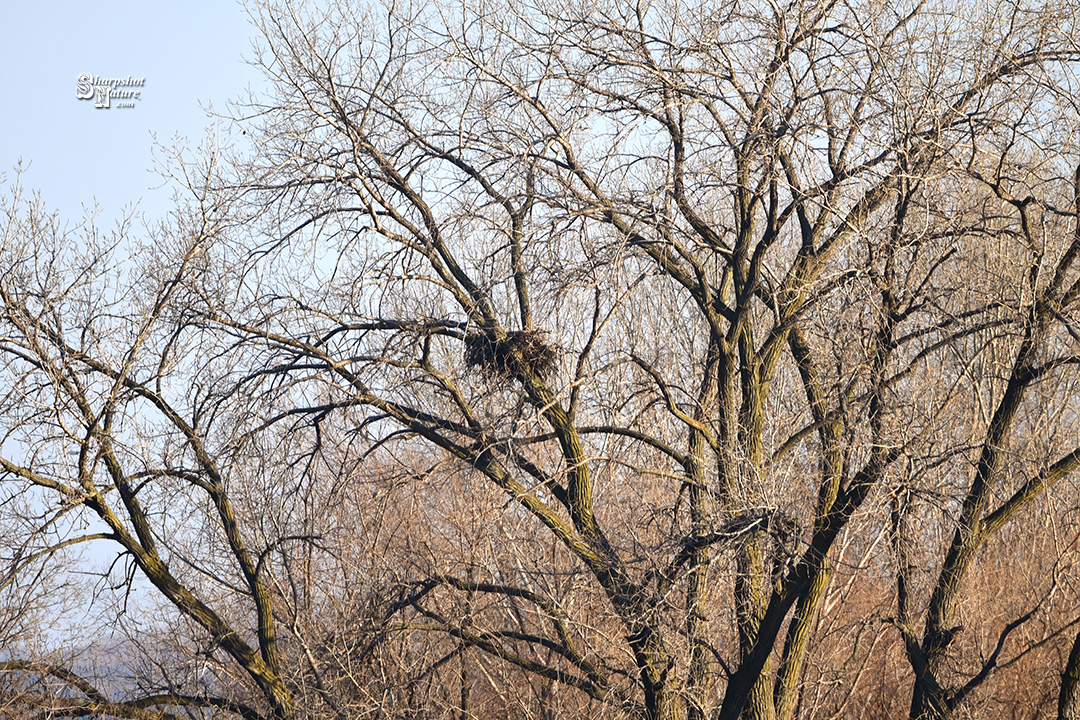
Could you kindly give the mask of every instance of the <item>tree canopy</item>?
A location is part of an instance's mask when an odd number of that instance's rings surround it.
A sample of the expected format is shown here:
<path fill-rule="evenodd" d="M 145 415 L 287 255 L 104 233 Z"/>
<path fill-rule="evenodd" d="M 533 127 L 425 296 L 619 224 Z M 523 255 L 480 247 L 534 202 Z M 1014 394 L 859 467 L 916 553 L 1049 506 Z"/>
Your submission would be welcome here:
<path fill-rule="evenodd" d="M 1080 107 L 1078 10 L 1073 3 L 812 1 L 469 2 L 253 5 L 270 93 L 237 106 L 228 124 L 195 153 L 176 152 L 168 169 L 182 190 L 172 217 L 155 228 L 69 229 L 15 189 L 4 197 L 0 276 L 0 397 L 3 577 L 0 701 L 13 712 L 130 718 L 601 717 L 782 720 L 907 713 L 912 718 L 993 716 L 1003 707 L 1073 718 L 1080 712 L 1080 589 L 1070 571 L 1080 538 L 1075 469 L 1080 465 Z M 48 629 L 56 598 L 83 592 L 104 643 L 80 648 Z M 84 579 L 75 548 L 112 546 L 117 561 Z"/>

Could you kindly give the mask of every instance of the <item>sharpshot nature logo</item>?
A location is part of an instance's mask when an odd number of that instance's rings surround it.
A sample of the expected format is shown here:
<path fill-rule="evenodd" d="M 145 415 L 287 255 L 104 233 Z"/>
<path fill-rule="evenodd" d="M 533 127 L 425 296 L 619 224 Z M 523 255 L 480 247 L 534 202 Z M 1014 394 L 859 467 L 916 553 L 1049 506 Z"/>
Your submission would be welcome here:
<path fill-rule="evenodd" d="M 144 86 L 145 78 L 136 78 L 129 75 L 125 78 L 106 78 L 87 73 L 78 75 L 76 97 L 81 100 L 95 99 L 94 107 L 100 109 L 109 109 L 113 100 L 117 108 L 134 108 L 136 100 L 141 100 L 141 92 L 140 88 Z"/>

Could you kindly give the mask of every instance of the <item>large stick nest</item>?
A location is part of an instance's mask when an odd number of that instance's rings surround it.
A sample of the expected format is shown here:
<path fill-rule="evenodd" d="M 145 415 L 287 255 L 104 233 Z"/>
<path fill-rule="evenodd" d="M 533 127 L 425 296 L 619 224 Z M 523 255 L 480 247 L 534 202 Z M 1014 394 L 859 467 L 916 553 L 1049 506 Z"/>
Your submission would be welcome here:
<path fill-rule="evenodd" d="M 465 352 L 464 357 L 467 367 L 479 368 L 486 376 L 496 378 L 521 378 L 527 368 L 546 380 L 554 371 L 558 355 L 557 350 L 548 340 L 545 332 L 533 329 L 519 331 L 510 331 L 501 342 L 488 332 L 470 333 L 465 336 Z"/>

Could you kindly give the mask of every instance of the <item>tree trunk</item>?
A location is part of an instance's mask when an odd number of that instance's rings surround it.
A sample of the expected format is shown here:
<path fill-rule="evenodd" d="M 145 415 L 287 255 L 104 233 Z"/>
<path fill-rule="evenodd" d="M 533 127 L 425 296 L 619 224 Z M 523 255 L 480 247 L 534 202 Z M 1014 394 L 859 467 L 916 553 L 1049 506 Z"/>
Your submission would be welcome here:
<path fill-rule="evenodd" d="M 761 532 L 746 541 L 739 551 L 739 575 L 736 581 L 736 608 L 740 639 L 740 648 L 743 659 L 749 656 L 754 646 L 762 618 L 765 613 L 769 598 L 765 559 L 767 536 Z M 771 677 L 771 661 L 767 660 L 755 679 L 742 714 L 744 720 L 776 720 L 776 711 L 773 699 Z"/>
<path fill-rule="evenodd" d="M 1080 720 L 1080 633 L 1078 633 L 1074 641 L 1070 655 L 1063 673 L 1058 705 L 1057 720 Z"/>

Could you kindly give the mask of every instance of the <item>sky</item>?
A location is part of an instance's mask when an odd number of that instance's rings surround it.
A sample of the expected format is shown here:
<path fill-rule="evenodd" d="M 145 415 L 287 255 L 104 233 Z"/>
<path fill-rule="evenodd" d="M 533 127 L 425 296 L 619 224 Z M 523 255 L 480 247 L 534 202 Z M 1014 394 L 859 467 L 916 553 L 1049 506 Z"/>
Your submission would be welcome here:
<path fill-rule="evenodd" d="M 196 148 L 215 119 L 206 110 L 227 113 L 229 102 L 245 96 L 248 89 L 265 89 L 261 73 L 244 61 L 254 58 L 251 41 L 257 34 L 242 4 L 229 0 L 190 0 L 184 4 L 127 0 L 94 2 L 59 0 L 25 3 L 3 0 L 0 4 L 0 77 L 5 96 L 0 112 L 0 193 L 9 193 L 20 158 L 25 171 L 20 182 L 26 190 L 38 190 L 47 209 L 59 211 L 63 221 L 76 226 L 97 203 L 97 227 L 106 228 L 132 208 L 149 223 L 165 217 L 172 206 L 172 191 L 155 172 L 154 142 L 171 147 L 179 137 Z M 120 88 L 141 93 L 138 99 L 110 99 L 108 108 L 95 108 L 96 98 L 78 99 L 78 79 L 83 73 L 103 78 L 144 78 L 143 86 Z M 130 102 L 134 107 L 122 108 L 120 102 Z"/>

